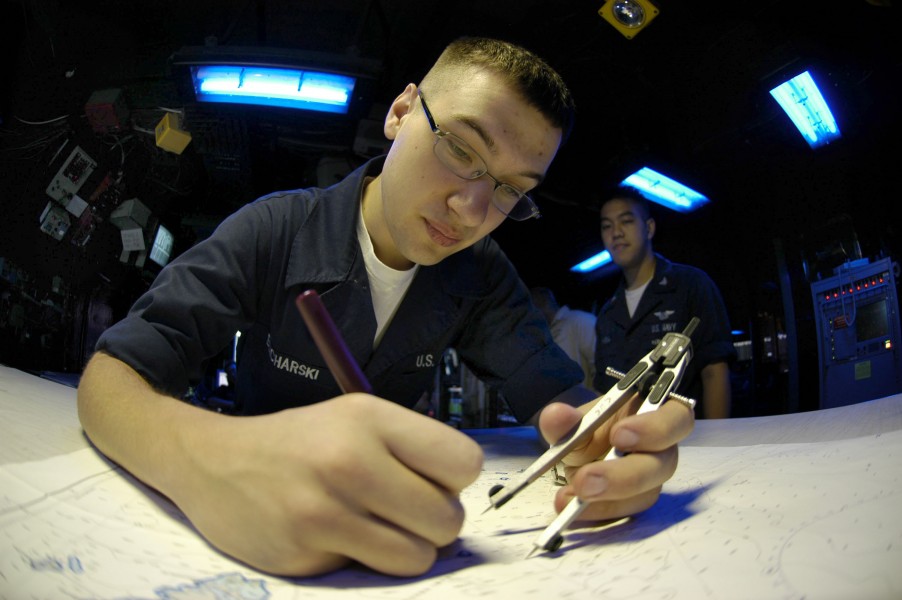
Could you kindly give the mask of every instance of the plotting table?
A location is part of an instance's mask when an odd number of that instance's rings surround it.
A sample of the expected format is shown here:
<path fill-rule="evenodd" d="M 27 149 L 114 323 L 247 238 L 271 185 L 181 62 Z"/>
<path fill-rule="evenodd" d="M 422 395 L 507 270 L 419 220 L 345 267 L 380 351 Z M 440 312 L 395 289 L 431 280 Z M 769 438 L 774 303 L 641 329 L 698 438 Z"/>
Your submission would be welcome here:
<path fill-rule="evenodd" d="M 526 559 L 535 537 L 552 518 L 553 481 L 547 475 L 502 508 L 484 513 L 489 489 L 527 466 L 542 450 L 531 427 L 469 431 L 487 452 L 484 473 L 463 495 L 468 517 L 458 542 L 445 549 L 431 572 L 418 578 L 395 579 L 358 567 L 311 579 L 277 578 L 261 574 L 216 552 L 198 535 L 176 507 L 108 461 L 88 444 L 78 422 L 73 388 L 0 365 L 0 598 L 306 598 L 480 598 L 809 598 L 902 599 L 902 395 L 839 408 L 783 416 L 698 422 L 693 434 L 681 447 L 680 466 L 655 506 L 639 516 L 603 527 L 572 530 L 559 552 Z"/>

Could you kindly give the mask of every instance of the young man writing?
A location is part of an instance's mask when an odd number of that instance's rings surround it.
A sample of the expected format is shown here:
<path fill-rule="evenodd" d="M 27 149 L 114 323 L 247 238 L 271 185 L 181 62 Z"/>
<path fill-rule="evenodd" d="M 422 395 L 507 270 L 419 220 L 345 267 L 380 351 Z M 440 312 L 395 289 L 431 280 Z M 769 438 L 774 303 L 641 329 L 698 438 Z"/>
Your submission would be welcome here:
<path fill-rule="evenodd" d="M 458 493 L 480 474 L 482 452 L 467 435 L 408 409 L 431 386 L 435 362 L 446 347 L 453 347 L 478 377 L 500 387 L 521 421 L 536 419 L 545 438 L 555 441 L 574 426 L 594 396 L 579 384 L 581 372 L 553 343 L 541 315 L 528 302 L 528 292 L 489 234 L 507 218 L 526 219 L 538 211 L 526 193 L 541 182 L 572 120 L 572 100 L 560 77 L 538 58 L 520 48 L 495 40 L 463 39 L 449 46 L 419 85 L 409 84 L 390 104 L 383 131 L 393 142 L 387 157 L 371 161 L 332 188 L 275 193 L 245 207 L 225 221 L 212 236 L 171 262 L 124 320 L 105 332 L 79 386 L 79 414 L 86 432 L 101 451 L 174 501 L 213 546 L 255 567 L 275 574 L 310 575 L 334 570 L 354 560 L 388 574 L 413 575 L 428 571 L 441 547 L 455 540 L 464 519 Z M 635 513 L 651 505 L 676 467 L 676 444 L 692 430 L 693 418 L 683 406 L 665 406 L 653 415 L 627 418 L 601 431 L 568 461 L 575 467 L 600 457 L 611 440 L 632 453 L 626 459 L 583 466 L 554 501 L 559 509 L 576 493 L 593 503 L 585 518 L 600 519 Z M 374 394 L 340 393 L 294 307 L 294 298 L 306 289 L 316 289 L 374 389 Z M 228 416 L 199 409 L 176 399 L 199 374 L 204 360 L 226 346 L 236 330 L 241 330 L 244 347 L 238 361 L 238 395 L 245 416 Z"/>

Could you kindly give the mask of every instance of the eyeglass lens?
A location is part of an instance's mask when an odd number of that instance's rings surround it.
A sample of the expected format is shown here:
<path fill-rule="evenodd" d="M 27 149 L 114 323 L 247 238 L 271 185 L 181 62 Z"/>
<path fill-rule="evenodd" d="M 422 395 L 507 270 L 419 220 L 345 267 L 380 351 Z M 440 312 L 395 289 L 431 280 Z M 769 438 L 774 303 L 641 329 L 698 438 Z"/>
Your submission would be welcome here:
<path fill-rule="evenodd" d="M 487 173 L 487 167 L 483 159 L 471 148 L 455 136 L 445 133 L 437 137 L 434 149 L 436 155 L 444 165 L 456 175 L 464 179 L 471 180 L 487 175 L 493 179 L 496 184 L 493 195 L 493 203 L 502 213 L 515 220 L 524 220 L 534 216 L 537 212 L 532 202 L 523 193 L 509 185 L 499 182 Z"/>
<path fill-rule="evenodd" d="M 434 146 L 434 153 L 447 168 L 462 179 L 473 180 L 485 175 L 491 178 L 496 184 L 493 193 L 493 204 L 506 216 L 519 221 L 539 216 L 539 211 L 530 198 L 515 188 L 499 181 L 488 173 L 486 164 L 479 154 L 464 141 L 453 134 L 441 130 L 436 124 L 420 91 L 418 91 L 423 108 L 436 139 Z"/>

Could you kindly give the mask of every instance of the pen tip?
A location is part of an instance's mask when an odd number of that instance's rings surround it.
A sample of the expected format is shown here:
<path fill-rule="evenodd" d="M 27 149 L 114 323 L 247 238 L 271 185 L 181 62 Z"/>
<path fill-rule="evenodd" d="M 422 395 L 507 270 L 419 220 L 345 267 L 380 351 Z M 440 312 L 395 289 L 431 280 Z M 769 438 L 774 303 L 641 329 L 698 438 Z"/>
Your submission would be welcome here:
<path fill-rule="evenodd" d="M 490 504 L 481 514 L 483 515 L 487 513 L 493 508 L 494 508 L 494 505 Z"/>
<path fill-rule="evenodd" d="M 530 551 L 526 557 L 526 559 L 529 559 L 530 558 L 540 549 L 539 546 L 534 546 L 532 550 Z"/>

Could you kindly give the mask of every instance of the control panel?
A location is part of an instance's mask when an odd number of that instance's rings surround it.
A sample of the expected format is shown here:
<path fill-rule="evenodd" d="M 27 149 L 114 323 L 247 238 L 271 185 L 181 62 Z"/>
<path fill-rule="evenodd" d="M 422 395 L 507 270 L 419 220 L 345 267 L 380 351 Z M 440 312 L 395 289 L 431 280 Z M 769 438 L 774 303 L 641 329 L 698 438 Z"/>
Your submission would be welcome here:
<path fill-rule="evenodd" d="M 97 163 L 83 150 L 78 146 L 76 146 L 51 181 L 46 190 L 47 194 L 63 206 L 75 195 L 96 167 Z"/>
<path fill-rule="evenodd" d="M 900 340 L 899 310 L 893 264 L 888 257 L 871 263 L 863 262 L 839 267 L 833 277 L 812 283 L 812 295 L 814 303 L 820 365 L 821 407 L 839 406 L 892 394 L 902 391 L 902 355 L 899 348 Z"/>

